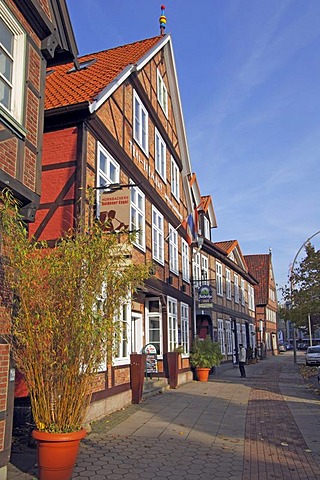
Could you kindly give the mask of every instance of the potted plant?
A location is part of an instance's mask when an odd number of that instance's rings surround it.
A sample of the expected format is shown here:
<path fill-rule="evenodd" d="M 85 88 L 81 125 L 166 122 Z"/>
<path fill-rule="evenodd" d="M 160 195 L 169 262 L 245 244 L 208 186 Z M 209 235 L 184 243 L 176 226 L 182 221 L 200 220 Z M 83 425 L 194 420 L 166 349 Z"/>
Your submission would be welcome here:
<path fill-rule="evenodd" d="M 40 480 L 67 480 L 71 477 L 78 450 L 79 443 L 86 433 L 83 426 L 87 409 L 91 399 L 91 387 L 94 375 L 103 361 L 108 357 L 109 364 L 116 344 L 114 338 L 121 339 L 121 324 L 116 321 L 117 313 L 134 288 L 142 283 L 147 276 L 147 266 L 135 265 L 129 261 L 131 238 L 125 234 L 118 235 L 107 233 L 96 219 L 69 232 L 51 248 L 44 242 L 29 241 L 26 229 L 18 212 L 18 206 L 9 191 L 0 198 L 0 225 L 5 289 L 12 292 L 11 301 L 5 307 L 10 310 L 12 317 L 12 333 L 4 338 L 10 345 L 17 368 L 23 373 L 28 388 L 36 430 L 32 433 L 38 442 L 38 459 Z M 67 446 L 71 447 L 70 458 L 66 453 Z M 54 453 L 46 450 L 54 445 Z M 93 218 L 89 211 L 86 218 Z"/>
<path fill-rule="evenodd" d="M 223 357 L 221 353 L 220 343 L 212 341 L 210 336 L 207 336 L 203 339 L 196 336 L 193 343 L 190 354 L 190 362 L 193 367 L 195 367 L 197 377 L 199 381 L 208 381 L 209 373 L 212 367 L 220 364 Z"/>

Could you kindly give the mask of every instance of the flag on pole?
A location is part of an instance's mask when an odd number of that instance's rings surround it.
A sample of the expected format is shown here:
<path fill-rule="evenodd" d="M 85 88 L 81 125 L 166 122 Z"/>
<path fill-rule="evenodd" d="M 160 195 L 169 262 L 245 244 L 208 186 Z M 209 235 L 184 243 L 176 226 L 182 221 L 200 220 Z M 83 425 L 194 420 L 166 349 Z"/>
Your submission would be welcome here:
<path fill-rule="evenodd" d="M 196 207 L 193 212 L 188 215 L 186 219 L 181 223 L 182 227 L 186 230 L 187 236 L 187 241 L 190 246 L 192 242 L 197 240 L 198 232 L 198 210 Z"/>

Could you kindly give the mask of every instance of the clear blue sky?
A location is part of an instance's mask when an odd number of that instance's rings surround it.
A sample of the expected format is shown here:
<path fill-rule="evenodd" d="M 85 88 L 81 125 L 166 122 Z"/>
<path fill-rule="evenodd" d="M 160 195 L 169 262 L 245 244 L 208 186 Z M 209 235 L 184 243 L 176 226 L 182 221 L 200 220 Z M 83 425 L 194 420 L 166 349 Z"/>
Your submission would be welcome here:
<path fill-rule="evenodd" d="M 169 0 L 162 2 L 166 7 L 167 24 L 166 33 L 171 33 L 192 166 L 197 175 L 202 195 L 212 195 L 219 228 L 213 230 L 213 241 L 237 239 L 244 254 L 267 253 L 272 248 L 274 272 L 277 284 L 282 287 L 287 281 L 289 267 L 301 245 L 320 228 L 320 0 Z M 161 0 L 67 0 L 80 54 L 98 51 L 158 35 Z M 320 248 L 320 235 L 314 238 L 315 248 Z"/>

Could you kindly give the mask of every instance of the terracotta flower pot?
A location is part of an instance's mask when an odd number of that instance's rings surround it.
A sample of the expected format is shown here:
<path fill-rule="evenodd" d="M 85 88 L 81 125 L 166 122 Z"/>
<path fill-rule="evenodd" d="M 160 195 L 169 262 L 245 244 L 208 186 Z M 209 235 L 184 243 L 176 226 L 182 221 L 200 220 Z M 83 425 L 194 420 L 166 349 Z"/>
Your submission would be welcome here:
<path fill-rule="evenodd" d="M 79 431 L 68 433 L 53 433 L 41 432 L 35 429 L 32 433 L 33 438 L 37 440 L 38 444 L 37 449 L 39 476 L 39 480 L 70 480 L 77 456 L 81 439 L 85 437 L 86 431 L 83 429 Z"/>
<path fill-rule="evenodd" d="M 196 367 L 196 372 L 198 380 L 199 381 L 203 382 L 207 382 L 208 381 L 210 369 L 208 368 Z"/>

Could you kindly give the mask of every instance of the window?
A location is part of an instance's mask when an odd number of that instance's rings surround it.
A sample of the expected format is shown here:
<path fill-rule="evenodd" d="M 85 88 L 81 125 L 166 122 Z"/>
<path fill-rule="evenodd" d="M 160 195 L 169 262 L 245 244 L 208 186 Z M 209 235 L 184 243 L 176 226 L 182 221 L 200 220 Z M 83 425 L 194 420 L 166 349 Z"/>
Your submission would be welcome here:
<path fill-rule="evenodd" d="M 131 190 L 131 211 L 130 209 L 131 217 L 131 223 L 130 230 L 135 232 L 135 235 L 133 243 L 140 248 L 144 250 L 145 248 L 145 196 L 138 187 L 132 185 Z"/>
<path fill-rule="evenodd" d="M 183 346 L 183 353 L 185 354 L 189 353 L 189 308 L 187 304 L 181 303 L 181 334 L 178 332 L 179 337 L 181 335 L 181 337 L 178 341 L 179 345 Z"/>
<path fill-rule="evenodd" d="M 200 284 L 201 276 L 200 258 L 200 254 L 198 251 L 193 257 L 193 261 L 192 265 L 193 269 L 193 279 L 195 284 L 198 285 Z"/>
<path fill-rule="evenodd" d="M 204 237 L 210 240 L 211 240 L 211 236 L 210 223 L 209 219 L 205 216 L 203 217 L 204 225 Z"/>
<path fill-rule="evenodd" d="M 234 275 L 234 297 L 235 303 L 239 303 L 239 280 L 238 275 Z"/>
<path fill-rule="evenodd" d="M 119 321 L 121 325 L 121 329 L 117 333 L 115 337 L 116 349 L 115 360 L 119 362 L 119 361 L 129 361 L 129 357 L 130 353 L 129 349 L 130 341 L 129 323 L 130 313 L 130 308 L 129 304 L 124 304 L 121 309 L 119 317 L 116 321 Z"/>
<path fill-rule="evenodd" d="M 152 245 L 153 259 L 157 261 L 162 264 L 164 263 L 164 238 L 163 234 L 164 228 L 164 224 L 163 215 L 159 213 L 155 207 L 152 207 Z"/>
<path fill-rule="evenodd" d="M 253 286 L 248 284 L 248 300 L 249 308 L 251 311 L 255 311 L 254 291 L 254 287 Z"/>
<path fill-rule="evenodd" d="M 223 292 L 222 275 L 222 266 L 220 263 L 216 262 L 216 285 L 217 295 L 222 296 L 223 296 Z"/>
<path fill-rule="evenodd" d="M 144 152 L 148 155 L 148 115 L 147 111 L 139 98 L 134 91 L 134 126 L 133 131 L 134 129 L 133 135 L 135 140 L 140 146 Z"/>
<path fill-rule="evenodd" d="M 208 259 L 206 256 L 202 255 L 201 256 L 201 278 L 202 282 L 206 283 L 208 280 Z"/>
<path fill-rule="evenodd" d="M 242 343 L 243 344 L 246 349 L 247 347 L 247 339 L 246 330 L 246 326 L 245 324 L 241 324 L 241 339 L 240 343 Z"/>
<path fill-rule="evenodd" d="M 229 269 L 226 269 L 226 298 L 230 300 L 231 300 L 231 273 Z"/>
<path fill-rule="evenodd" d="M 163 179 L 164 180 L 166 180 L 166 145 L 162 138 L 157 130 L 155 130 L 155 168 L 156 170 Z"/>
<path fill-rule="evenodd" d="M 179 182 L 180 174 L 179 169 L 176 163 L 172 157 L 171 160 L 171 191 L 177 200 L 179 200 Z"/>
<path fill-rule="evenodd" d="M 159 298 L 152 298 L 146 301 L 146 309 L 147 339 L 147 343 L 151 343 L 155 346 L 158 355 L 162 354 L 162 325 L 161 304 Z"/>
<path fill-rule="evenodd" d="M 168 351 L 171 352 L 177 347 L 178 343 L 178 329 L 177 306 L 177 300 L 176 300 L 172 298 L 168 297 L 168 334 L 169 340 Z"/>
<path fill-rule="evenodd" d="M 182 279 L 188 282 L 190 281 L 190 271 L 189 252 L 189 246 L 187 242 L 183 239 L 181 239 L 182 243 Z"/>
<path fill-rule="evenodd" d="M 170 269 L 173 273 L 177 274 L 179 273 L 178 264 L 178 233 L 176 229 L 174 229 L 170 224 L 169 227 L 169 255 Z"/>
<path fill-rule="evenodd" d="M 0 0 L 0 104 L 4 111 L 9 113 L 17 122 L 21 123 L 22 119 L 23 103 L 23 94 L 25 79 L 23 74 L 24 70 L 25 56 L 25 41 L 26 37 L 25 33 L 20 26 L 9 10 L 5 7 L 4 3 Z"/>
<path fill-rule="evenodd" d="M 98 149 L 97 172 L 97 186 L 100 187 L 107 186 L 114 183 L 119 183 L 120 175 L 120 168 L 118 163 L 114 159 L 100 143 L 98 143 Z M 99 198 L 103 190 L 97 190 L 97 215 L 99 215 Z"/>
<path fill-rule="evenodd" d="M 222 319 L 218 319 L 218 340 L 220 344 L 221 352 L 223 354 L 225 354 L 225 342 L 224 327 L 224 323 Z"/>
<path fill-rule="evenodd" d="M 227 351 L 227 355 L 232 355 L 233 351 L 232 331 L 231 328 L 231 321 L 227 321 L 225 322 L 226 334 L 226 339 Z"/>
<path fill-rule="evenodd" d="M 158 69 L 157 74 L 157 95 L 158 101 L 162 108 L 166 116 L 168 115 L 168 94 L 162 77 Z"/>
<path fill-rule="evenodd" d="M 241 278 L 241 301 L 242 305 L 245 305 L 245 284 L 244 279 Z"/>

